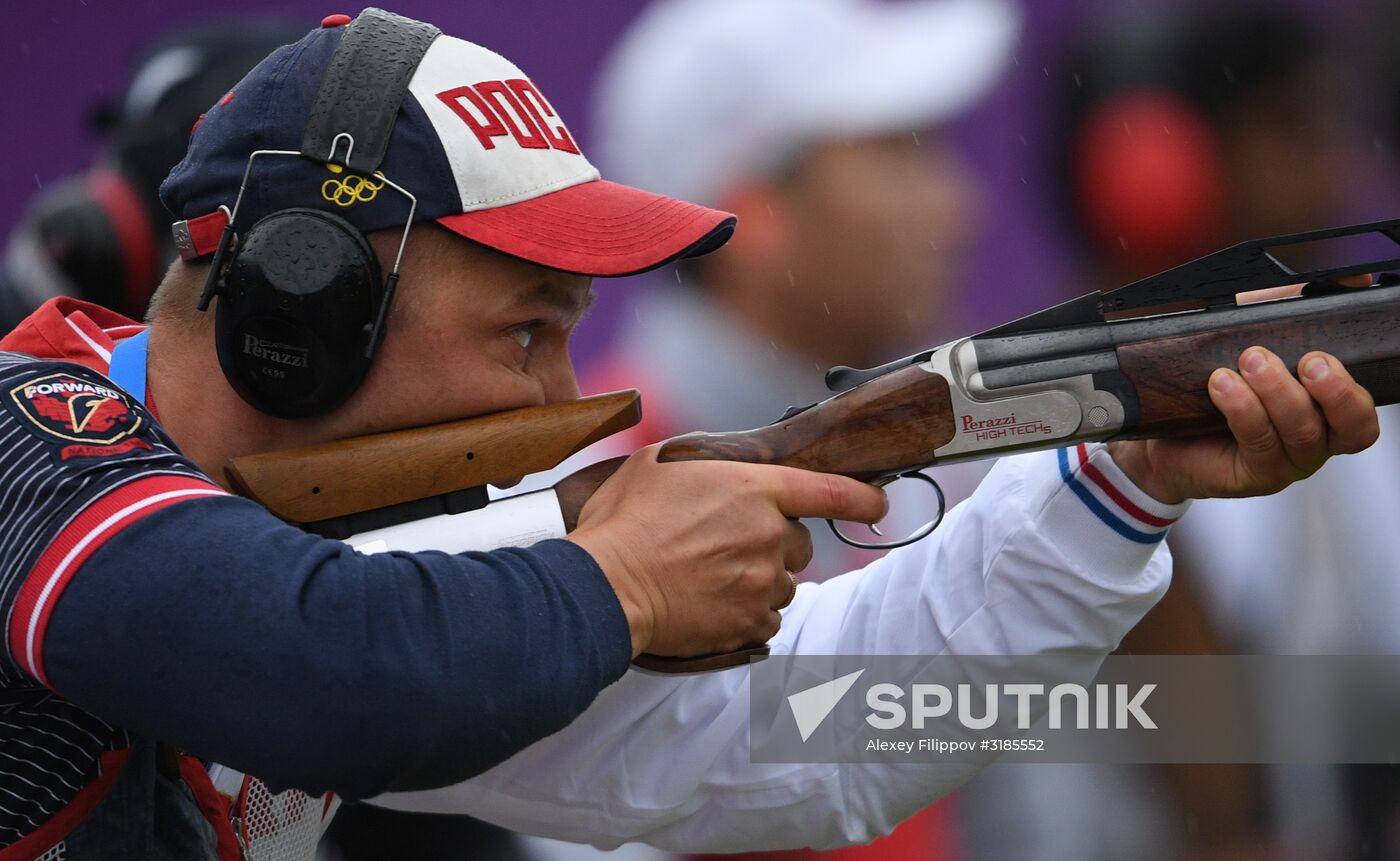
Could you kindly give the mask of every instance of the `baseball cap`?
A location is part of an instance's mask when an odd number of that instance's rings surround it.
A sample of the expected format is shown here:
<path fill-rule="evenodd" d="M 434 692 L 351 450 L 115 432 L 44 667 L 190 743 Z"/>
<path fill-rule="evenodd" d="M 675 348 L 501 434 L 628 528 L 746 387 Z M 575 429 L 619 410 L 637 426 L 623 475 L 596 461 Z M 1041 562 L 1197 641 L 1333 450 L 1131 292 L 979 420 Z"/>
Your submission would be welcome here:
<path fill-rule="evenodd" d="M 596 121 L 600 136 L 600 161 L 612 176 L 669 194 L 711 204 L 736 180 L 769 172 L 816 140 L 922 129 L 953 118 L 987 93 L 1011 58 L 1019 23 L 1018 11 L 1005 0 L 925 0 L 881 3 L 870 0 L 661 0 L 645 10 L 605 61 L 596 93 Z"/>
<path fill-rule="evenodd" d="M 602 180 L 542 91 L 506 58 L 472 42 L 442 34 L 431 26 L 370 8 L 355 20 L 336 14 L 298 41 L 272 52 L 197 122 L 186 155 L 161 186 L 161 201 L 178 220 L 174 230 L 183 258 L 198 259 L 215 251 L 248 169 L 248 184 L 236 211 L 234 229 L 240 233 L 268 214 L 297 206 L 333 211 L 363 232 L 402 226 L 409 220 L 410 200 L 395 185 L 417 197 L 412 221 L 431 219 L 454 233 L 499 251 L 547 267 L 593 276 L 621 276 L 712 251 L 727 241 L 736 223 L 733 215 Z M 372 78 L 368 66 L 399 50 L 399 33 L 405 26 L 427 45 L 416 65 L 404 66 L 407 85 L 380 158 L 351 153 L 356 142 L 338 135 L 330 148 L 347 147 L 324 158 L 278 156 L 249 159 L 255 151 L 303 151 L 316 123 L 339 110 L 353 122 L 384 108 L 385 101 L 367 98 L 354 84 Z M 335 59 L 346 33 L 372 50 L 355 60 Z M 322 79 L 341 83 L 324 93 Z M 383 30 L 385 21 L 397 22 L 399 30 Z"/>

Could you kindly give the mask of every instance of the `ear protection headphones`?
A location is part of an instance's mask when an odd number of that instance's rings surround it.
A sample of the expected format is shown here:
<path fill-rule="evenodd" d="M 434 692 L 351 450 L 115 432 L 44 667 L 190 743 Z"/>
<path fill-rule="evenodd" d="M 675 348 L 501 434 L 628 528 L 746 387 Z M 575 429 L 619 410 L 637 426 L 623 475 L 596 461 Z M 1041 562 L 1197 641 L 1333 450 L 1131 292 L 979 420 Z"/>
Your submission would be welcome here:
<path fill-rule="evenodd" d="M 417 205 L 416 197 L 381 174 L 374 177 L 404 196 L 409 203 L 398 252 L 388 276 L 383 278 L 378 260 L 366 237 L 346 219 L 322 210 L 303 208 L 281 210 L 263 217 L 235 241 L 233 228 L 255 159 L 265 156 L 304 156 L 366 177 L 374 175 L 383 159 L 409 81 L 439 29 L 371 7 L 350 23 L 325 72 L 298 150 L 259 150 L 250 154 L 239 193 L 217 246 L 198 307 L 203 312 L 217 294 L 215 334 L 219 363 L 230 384 L 245 401 L 261 411 L 288 419 L 327 413 L 344 402 L 364 380 L 381 339 L 398 278 L 398 269 Z"/>
<path fill-rule="evenodd" d="M 367 374 L 376 344 L 373 325 L 385 296 L 379 263 L 366 238 L 340 216 L 311 209 L 289 209 L 270 214 L 253 225 L 227 260 L 216 310 L 215 338 L 220 365 L 235 390 L 249 403 L 264 412 L 285 417 L 302 417 L 324 412 L 345 401 Z"/>

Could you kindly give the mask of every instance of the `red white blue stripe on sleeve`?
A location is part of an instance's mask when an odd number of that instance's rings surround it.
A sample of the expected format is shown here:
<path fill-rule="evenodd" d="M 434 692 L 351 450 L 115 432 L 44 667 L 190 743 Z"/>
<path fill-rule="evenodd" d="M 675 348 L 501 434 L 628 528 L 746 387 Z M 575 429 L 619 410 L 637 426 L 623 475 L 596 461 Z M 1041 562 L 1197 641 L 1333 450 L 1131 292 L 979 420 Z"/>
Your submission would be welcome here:
<path fill-rule="evenodd" d="M 1152 501 L 1112 464 L 1105 448 L 1096 445 L 1092 452 L 1084 443 L 1072 449 L 1062 449 L 1057 452 L 1061 477 L 1075 495 L 1106 525 L 1127 539 L 1144 544 L 1153 544 L 1161 541 L 1178 518 L 1153 513 L 1149 508 L 1171 509 L 1175 507 Z"/>
<path fill-rule="evenodd" d="M 225 495 L 225 491 L 201 478 L 174 474 L 162 474 L 138 479 L 116 488 L 85 507 L 58 533 L 30 572 L 19 592 L 14 608 L 8 633 L 11 653 L 24 669 L 45 685 L 49 684 L 44 668 L 42 654 L 43 641 L 55 604 L 79 567 L 111 537 L 140 519 L 168 506 L 192 497 Z"/>

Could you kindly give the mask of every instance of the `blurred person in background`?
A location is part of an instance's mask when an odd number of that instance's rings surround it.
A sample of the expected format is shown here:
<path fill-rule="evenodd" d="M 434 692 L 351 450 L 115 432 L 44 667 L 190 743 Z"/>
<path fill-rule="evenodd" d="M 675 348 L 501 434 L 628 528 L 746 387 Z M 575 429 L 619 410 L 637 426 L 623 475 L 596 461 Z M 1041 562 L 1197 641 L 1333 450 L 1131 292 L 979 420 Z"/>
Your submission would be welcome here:
<path fill-rule="evenodd" d="M 1015 7 L 996 0 L 928 0 L 894 5 L 855 0 L 663 0 L 649 7 L 615 47 L 599 74 L 595 119 L 602 162 L 610 175 L 735 212 L 743 228 L 715 258 L 679 271 L 675 283 L 650 285 L 627 312 L 616 345 L 582 380 L 585 392 L 637 386 L 647 394 L 642 425 L 601 445 L 620 453 L 689 430 L 720 431 L 762 426 L 776 420 L 782 408 L 829 398 L 822 374 L 832 365 L 873 366 L 962 334 L 956 317 L 967 255 L 977 237 L 982 205 L 977 179 L 946 136 L 946 126 L 984 98 L 1010 61 L 1019 21 Z M 784 857 L 947 859 L 960 857 L 949 805 L 943 802 L 871 846 L 827 852 L 780 853 Z M 814 560 L 803 576 L 818 580 L 861 566 L 875 556 L 840 544 L 822 524 L 813 524 Z M 928 520 L 931 498 L 926 489 L 891 487 L 896 531 Z M 987 465 L 969 464 L 937 471 L 949 506 L 970 494 Z"/>
<path fill-rule="evenodd" d="M 1347 118 L 1337 109 L 1336 69 L 1317 22 L 1281 3 L 1180 4 L 1157 3 L 1097 18 L 1052 76 L 1060 85 L 1058 145 L 1051 161 L 1063 223 L 1081 259 L 1083 276 L 1071 292 L 1114 288 L 1246 239 L 1344 224 Z M 1382 408 L 1382 441 L 1364 455 L 1330 464 L 1308 486 L 1236 506 L 1199 505 L 1171 533 L 1177 568 L 1168 595 L 1124 641 L 1121 651 L 1139 654 L 1222 654 L 1393 653 L 1400 645 L 1392 620 L 1397 606 L 1395 513 L 1400 509 L 1400 415 Z M 964 808 L 981 815 L 968 828 L 977 859 L 1252 858 L 1395 858 L 1400 844 L 1379 841 L 1385 814 L 1394 819 L 1397 777 L 1392 767 L 1279 766 L 1031 767 L 994 767 L 965 792 Z M 1010 804 L 1038 812 L 1009 822 L 993 806 Z M 1396 704 L 1371 701 L 1358 711 L 1395 715 Z M 1296 270 L 1327 258 L 1285 259 Z"/>
<path fill-rule="evenodd" d="M 962 333 L 956 318 L 967 254 L 977 235 L 982 206 L 976 177 L 944 135 L 947 125 L 987 95 L 1010 60 L 1018 22 L 1014 6 L 998 0 L 932 0 L 896 5 L 857 0 L 663 0 L 648 8 L 604 63 L 596 96 L 597 137 L 604 162 L 619 175 L 734 209 L 745 229 L 715 260 L 683 269 L 675 285 L 651 284 L 628 311 L 613 350 L 590 369 L 586 390 L 638 384 L 648 395 L 641 429 L 620 443 L 628 446 L 688 430 L 729 430 L 770 424 L 785 404 L 802 405 L 830 397 L 822 373 L 837 364 L 868 368 Z M 808 573 L 818 579 L 849 569 L 852 558 L 828 535 Z M 949 505 L 969 492 L 975 480 L 949 478 Z M 926 510 L 930 500 L 921 492 L 915 503 Z"/>
<path fill-rule="evenodd" d="M 131 317 L 143 317 L 150 296 L 176 254 L 168 226 L 169 218 L 157 198 L 158 185 L 182 158 L 194 123 L 262 58 L 276 48 L 300 38 L 301 28 L 269 20 L 213 23 L 181 29 L 150 44 L 142 52 L 124 95 L 117 102 L 100 104 L 93 110 L 92 123 L 103 139 L 100 151 L 92 167 L 41 192 L 7 240 L 0 263 L 0 332 L 7 332 L 51 297 L 65 295 L 97 303 Z"/>

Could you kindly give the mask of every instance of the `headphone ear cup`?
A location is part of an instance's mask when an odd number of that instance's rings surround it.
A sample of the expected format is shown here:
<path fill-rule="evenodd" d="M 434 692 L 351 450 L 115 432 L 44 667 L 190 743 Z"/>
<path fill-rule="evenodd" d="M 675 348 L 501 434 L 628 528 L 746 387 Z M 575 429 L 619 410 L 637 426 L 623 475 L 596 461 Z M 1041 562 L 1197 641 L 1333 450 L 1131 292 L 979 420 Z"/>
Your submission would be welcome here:
<path fill-rule="evenodd" d="M 313 209 L 289 209 L 274 213 L 255 223 L 232 251 L 216 306 L 216 342 L 220 364 L 231 385 L 245 401 L 261 411 L 284 418 L 300 418 L 328 412 L 345 401 L 361 383 L 371 363 L 366 353 L 383 288 L 378 260 L 365 237 L 343 218 Z"/>
<path fill-rule="evenodd" d="M 1209 120 L 1182 98 L 1161 90 L 1129 90 L 1101 102 L 1084 117 L 1072 139 L 1070 161 L 1075 205 L 1087 236 L 1101 256 L 1146 275 L 1203 255 L 1216 247 L 1225 222 L 1227 174 L 1219 141 Z"/>

